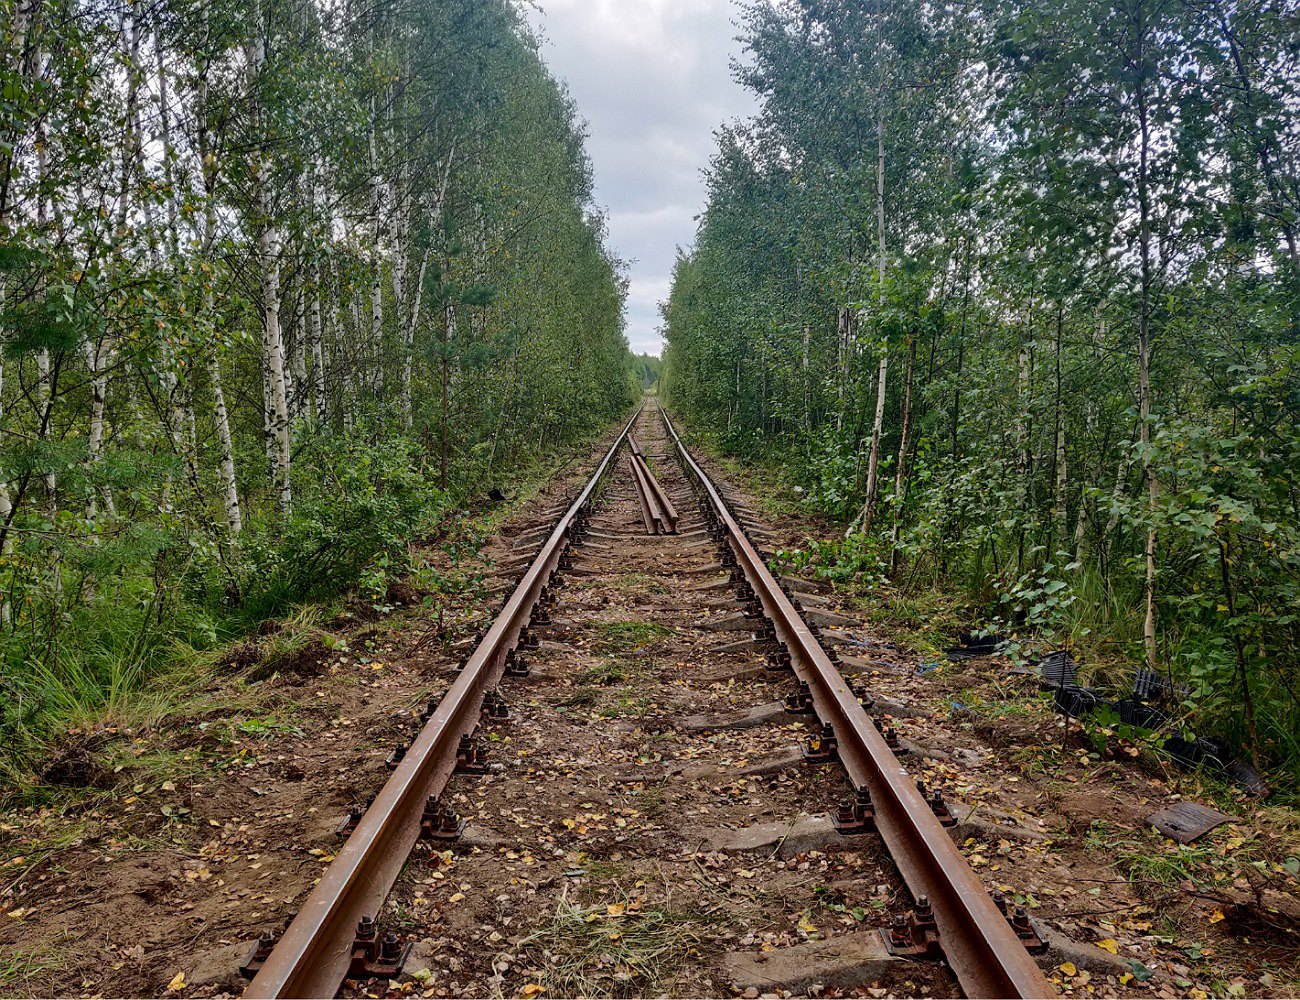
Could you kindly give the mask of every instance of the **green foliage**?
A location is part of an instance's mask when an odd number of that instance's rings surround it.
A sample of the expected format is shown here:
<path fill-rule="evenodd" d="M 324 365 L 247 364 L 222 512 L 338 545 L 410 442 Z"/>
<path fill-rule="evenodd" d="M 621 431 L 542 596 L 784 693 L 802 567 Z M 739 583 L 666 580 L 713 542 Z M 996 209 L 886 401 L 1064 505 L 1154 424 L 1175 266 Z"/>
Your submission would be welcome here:
<path fill-rule="evenodd" d="M 408 548 L 452 511 L 624 414 L 637 396 L 623 327 L 624 265 L 608 249 L 576 109 L 544 64 L 521 11 L 508 0 L 435 0 L 411 6 L 384 1 L 367 8 L 270 0 L 255 6 L 165 1 L 95 17 L 73 0 L 49 0 L 25 15 L 24 37 L 0 56 L 0 572 L 0 681 L 9 697 L 0 709 L 1 770 L 33 769 L 50 733 L 100 714 L 128 715 L 202 673 L 190 654 L 236 638 L 299 604 L 354 590 L 382 613 L 392 579 L 411 570 Z M 422 576 L 432 594 L 461 584 Z"/>
<path fill-rule="evenodd" d="M 406 570 L 406 542 L 431 530 L 444 505 L 443 493 L 411 464 L 414 442 L 397 438 L 377 448 L 355 440 L 333 441 L 323 459 L 319 487 L 302 493 L 287 525 L 252 536 L 246 545 L 239 565 L 240 610 L 253 622 L 275 615 L 296 602 L 320 599 L 357 585 L 363 574 L 382 565 L 385 576 L 398 576 Z M 219 572 L 212 573 L 211 583 L 220 583 Z"/>
<path fill-rule="evenodd" d="M 865 513 L 876 406 L 882 404 L 872 530 L 791 555 L 792 564 L 877 594 L 944 588 L 961 595 L 974 622 L 1014 632 L 1014 650 L 1069 644 L 1099 676 L 1121 683 L 1152 649 L 1158 665 L 1192 688 L 1187 717 L 1294 776 L 1300 741 L 1300 416 L 1295 338 L 1300 314 L 1300 152 L 1288 112 L 1300 98 L 1293 32 L 1275 5 L 1210 9 L 1163 0 L 990 3 L 977 9 L 929 4 L 854 5 L 799 1 L 747 4 L 742 33 L 751 62 L 738 75 L 761 101 L 754 120 L 724 129 L 709 171 L 709 200 L 692 250 L 676 261 L 661 385 L 668 402 L 733 453 L 782 465 L 811 510 L 853 525 Z M 1144 635 L 1147 586 L 1154 595 L 1155 642 Z M 883 399 L 876 398 L 881 359 L 889 361 Z M 1145 548 L 1155 538 L 1150 584 Z"/>

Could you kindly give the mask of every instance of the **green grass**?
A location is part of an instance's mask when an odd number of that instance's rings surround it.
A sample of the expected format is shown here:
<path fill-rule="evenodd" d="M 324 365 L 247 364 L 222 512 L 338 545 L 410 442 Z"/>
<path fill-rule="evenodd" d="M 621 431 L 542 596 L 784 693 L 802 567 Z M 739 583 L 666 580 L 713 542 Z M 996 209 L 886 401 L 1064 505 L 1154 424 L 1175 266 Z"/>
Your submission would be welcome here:
<path fill-rule="evenodd" d="M 575 684 L 585 686 L 596 685 L 606 687 L 618 684 L 628 679 L 629 669 L 627 665 L 616 661 L 606 661 L 578 673 L 574 679 Z"/>
<path fill-rule="evenodd" d="M 0 951 L 0 993 L 6 996 L 14 996 L 39 977 L 63 969 L 65 962 L 63 956 L 50 952 L 39 952 L 31 953 L 8 949 Z"/>
<path fill-rule="evenodd" d="M 616 578 L 611 582 L 610 586 L 617 591 L 624 594 L 640 594 L 659 595 L 668 593 L 668 588 L 663 582 L 648 574 L 640 573 L 629 573 Z"/>
<path fill-rule="evenodd" d="M 1170 841 L 1155 830 L 1147 829 L 1139 836 L 1118 836 L 1111 840 L 1106 825 L 1094 823 L 1085 841 L 1087 848 L 1106 852 L 1113 858 L 1116 868 L 1130 881 L 1174 888 L 1188 882 L 1195 886 L 1213 887 L 1231 884 L 1247 871 L 1276 881 L 1275 887 L 1286 891 L 1284 877 L 1271 872 L 1265 846 L 1261 840 L 1252 836 L 1233 835 L 1233 827 L 1220 828 L 1196 843 L 1184 845 Z"/>
<path fill-rule="evenodd" d="M 669 628 L 653 623 L 633 621 L 595 624 L 596 639 L 595 646 L 601 652 L 612 654 L 622 654 L 642 652 L 655 646 L 664 638 L 672 633 Z"/>
<path fill-rule="evenodd" d="M 279 718 L 273 713 L 263 717 L 246 720 L 235 725 L 236 731 L 242 734 L 268 739 L 283 735 L 300 736 L 304 735 L 304 730 L 294 724 Z"/>

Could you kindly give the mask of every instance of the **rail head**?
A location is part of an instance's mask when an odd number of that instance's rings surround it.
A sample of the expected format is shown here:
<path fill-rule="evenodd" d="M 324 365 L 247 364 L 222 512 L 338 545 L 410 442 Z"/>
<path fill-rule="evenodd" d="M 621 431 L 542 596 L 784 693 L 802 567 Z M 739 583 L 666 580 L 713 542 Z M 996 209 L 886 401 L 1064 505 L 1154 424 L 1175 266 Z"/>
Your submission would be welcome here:
<path fill-rule="evenodd" d="M 662 416 L 677 454 L 711 505 L 737 562 L 790 656 L 796 675 L 808 684 L 819 719 L 834 726 L 840 758 L 854 786 L 870 790 L 877 828 L 915 899 L 929 897 L 947 961 L 968 997 L 1045 997 L 1054 995 L 1042 973 L 926 801 L 850 687 L 744 533 L 714 484 L 688 451 L 665 411 Z"/>
<path fill-rule="evenodd" d="M 568 546 L 574 522 L 591 497 L 643 410 L 638 409 L 600 462 L 584 489 L 556 524 L 530 566 L 455 680 L 307 899 L 244 993 L 249 998 L 333 997 L 348 973 L 357 923 L 364 917 L 375 918 L 419 837 L 421 817 L 430 798 L 441 794 L 454 769 L 456 750 L 462 735 L 470 735 L 478 725 L 484 696 L 502 677 L 506 656 L 528 624 L 533 608 Z"/>

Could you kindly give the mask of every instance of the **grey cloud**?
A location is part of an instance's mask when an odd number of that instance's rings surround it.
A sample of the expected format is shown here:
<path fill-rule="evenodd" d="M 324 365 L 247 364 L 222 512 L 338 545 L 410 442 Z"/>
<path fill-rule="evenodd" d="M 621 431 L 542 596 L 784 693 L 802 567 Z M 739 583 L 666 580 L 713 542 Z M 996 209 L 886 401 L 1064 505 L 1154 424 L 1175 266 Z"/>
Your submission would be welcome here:
<path fill-rule="evenodd" d="M 554 75 L 565 82 L 589 128 L 588 149 L 594 164 L 597 202 L 608 210 L 611 243 L 618 256 L 631 261 L 627 333 L 635 351 L 660 351 L 658 305 L 668 292 L 676 247 L 690 245 L 695 231 L 694 218 L 704 207 L 705 189 L 701 172 L 715 148 L 713 132 L 723 122 L 750 114 L 755 107 L 750 96 L 731 80 L 730 61 L 740 48 L 734 39 L 735 0 L 542 0 L 543 13 L 529 16 L 544 38 L 543 54 Z"/>

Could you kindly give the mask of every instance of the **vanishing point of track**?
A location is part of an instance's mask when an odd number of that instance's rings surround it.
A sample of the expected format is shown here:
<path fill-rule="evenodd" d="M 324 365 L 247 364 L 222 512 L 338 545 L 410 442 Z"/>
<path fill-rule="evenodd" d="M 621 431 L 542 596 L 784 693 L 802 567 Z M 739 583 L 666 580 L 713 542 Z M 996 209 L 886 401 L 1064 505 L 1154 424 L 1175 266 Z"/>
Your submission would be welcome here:
<path fill-rule="evenodd" d="M 786 709 L 816 716 L 807 757 L 814 762 L 839 761 L 857 794 L 834 814 L 837 828 L 847 834 L 878 833 L 904 880 L 914 907 L 880 932 L 895 955 L 943 957 L 968 997 L 1042 997 L 1051 993 L 1028 949 L 1040 944 L 1030 921 L 991 897 L 944 829 L 949 817 L 940 795 L 926 796 L 901 761 L 893 734 L 870 716 L 803 615 L 796 594 L 783 589 L 708 476 L 689 453 L 668 418 L 653 404 L 629 420 L 582 490 L 545 537 L 534 558 L 409 747 L 393 754 L 391 774 L 281 938 L 264 938 L 246 968 L 255 975 L 246 994 L 251 997 L 330 997 L 348 977 L 392 976 L 401 965 L 406 947 L 394 934 L 380 934 L 376 918 L 420 838 L 454 843 L 464 826 L 443 796 L 452 774 L 481 772 L 485 767 L 475 733 L 482 723 L 509 713 L 497 689 L 507 677 L 525 678 L 573 557 L 572 550 L 589 531 L 595 500 L 625 447 L 647 535 L 676 533 L 679 513 L 654 476 L 633 431 L 639 419 L 659 417 L 676 459 L 698 498 L 708 538 L 716 544 L 721 567 L 773 671 L 789 674 L 797 685 Z"/>

